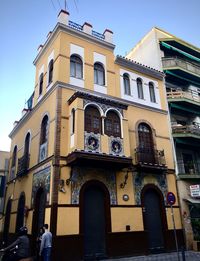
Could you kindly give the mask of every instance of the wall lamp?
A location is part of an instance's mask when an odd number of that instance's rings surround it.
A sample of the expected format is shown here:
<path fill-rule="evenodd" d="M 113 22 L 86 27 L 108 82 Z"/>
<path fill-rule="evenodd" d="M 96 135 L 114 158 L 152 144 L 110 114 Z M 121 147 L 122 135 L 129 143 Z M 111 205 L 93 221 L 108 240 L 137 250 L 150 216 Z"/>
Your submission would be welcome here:
<path fill-rule="evenodd" d="M 124 177 L 124 181 L 120 184 L 120 188 L 124 189 L 127 183 L 128 177 L 129 172 L 132 172 L 134 170 L 131 168 L 129 169 L 127 169 L 125 174 Z"/>

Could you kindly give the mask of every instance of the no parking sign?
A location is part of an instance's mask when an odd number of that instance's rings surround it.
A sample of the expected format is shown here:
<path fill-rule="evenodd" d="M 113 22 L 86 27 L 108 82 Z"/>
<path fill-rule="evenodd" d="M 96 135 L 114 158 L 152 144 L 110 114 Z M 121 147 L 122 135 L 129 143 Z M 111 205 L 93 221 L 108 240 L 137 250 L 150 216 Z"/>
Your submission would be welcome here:
<path fill-rule="evenodd" d="M 170 205 L 174 205 L 176 201 L 176 198 L 173 192 L 168 192 L 167 195 L 167 203 Z"/>

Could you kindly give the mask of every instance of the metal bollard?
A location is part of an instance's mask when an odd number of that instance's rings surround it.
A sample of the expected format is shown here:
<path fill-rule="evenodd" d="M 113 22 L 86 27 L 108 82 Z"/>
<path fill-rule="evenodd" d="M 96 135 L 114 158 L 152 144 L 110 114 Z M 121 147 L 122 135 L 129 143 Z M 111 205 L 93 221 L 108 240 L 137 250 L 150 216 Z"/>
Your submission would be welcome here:
<path fill-rule="evenodd" d="M 182 256 L 182 261 L 186 261 L 185 256 L 185 250 L 184 245 L 181 250 Z"/>

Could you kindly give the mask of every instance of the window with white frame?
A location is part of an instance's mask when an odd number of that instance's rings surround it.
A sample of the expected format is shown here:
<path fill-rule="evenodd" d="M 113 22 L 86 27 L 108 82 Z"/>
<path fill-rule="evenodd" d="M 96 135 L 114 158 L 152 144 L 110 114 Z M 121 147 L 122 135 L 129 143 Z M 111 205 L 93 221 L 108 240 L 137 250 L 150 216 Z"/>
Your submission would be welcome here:
<path fill-rule="evenodd" d="M 144 99 L 143 86 L 142 79 L 141 78 L 137 78 L 136 83 L 137 81 L 137 88 L 138 98 L 140 99 Z"/>
<path fill-rule="evenodd" d="M 153 83 L 151 82 L 149 82 L 149 87 L 150 101 L 154 103 L 156 103 L 155 88 Z"/>
<path fill-rule="evenodd" d="M 102 64 L 97 62 L 97 63 L 94 64 L 94 83 L 100 85 L 105 85 L 105 72 L 104 68 Z"/>
<path fill-rule="evenodd" d="M 80 57 L 76 55 L 71 55 L 70 60 L 70 76 L 73 77 L 81 79 L 83 78 L 83 63 Z"/>
<path fill-rule="evenodd" d="M 129 95 L 131 95 L 130 83 L 130 79 L 128 74 L 126 73 L 124 73 L 123 76 L 124 91 L 124 94 Z"/>
<path fill-rule="evenodd" d="M 54 65 L 53 62 L 54 64 L 53 59 L 51 59 L 50 63 L 49 61 L 48 72 L 48 84 L 50 84 L 53 80 L 53 69 Z"/>

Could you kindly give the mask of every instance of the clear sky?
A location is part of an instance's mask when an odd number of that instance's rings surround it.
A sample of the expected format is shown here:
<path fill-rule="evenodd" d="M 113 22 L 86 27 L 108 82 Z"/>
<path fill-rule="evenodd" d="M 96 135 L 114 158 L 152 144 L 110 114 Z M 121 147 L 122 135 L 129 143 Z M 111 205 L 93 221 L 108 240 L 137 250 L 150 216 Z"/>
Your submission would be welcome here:
<path fill-rule="evenodd" d="M 34 89 L 35 73 L 35 68 L 32 62 L 36 56 L 38 46 L 44 43 L 48 32 L 53 29 L 57 21 L 57 16 L 61 8 L 64 8 L 64 0 L 0 0 L 0 150 L 10 150 L 10 142 L 8 136 L 12 129 L 14 121 L 20 119 L 22 110 L 26 101 L 31 95 Z M 200 0 L 169 0 L 165 1 L 161 0 L 67 0 L 67 10 L 69 11 L 71 20 L 82 25 L 85 21 L 93 25 L 93 30 L 103 33 L 106 28 L 111 29 L 114 33 L 115 55 L 119 54 L 124 56 L 152 27 L 156 26 L 194 45 L 200 47 Z"/>

